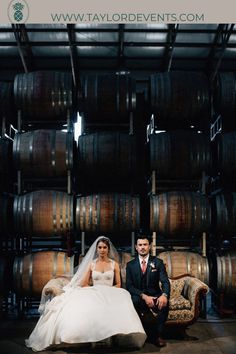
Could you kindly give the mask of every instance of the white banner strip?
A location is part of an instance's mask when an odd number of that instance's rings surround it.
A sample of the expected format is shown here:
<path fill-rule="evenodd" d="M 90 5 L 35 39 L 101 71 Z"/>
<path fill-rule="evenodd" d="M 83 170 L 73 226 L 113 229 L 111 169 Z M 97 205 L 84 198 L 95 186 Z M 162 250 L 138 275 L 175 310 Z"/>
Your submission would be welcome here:
<path fill-rule="evenodd" d="M 213 0 L 146 0 L 142 1 L 134 0 L 49 0 L 0 0 L 0 22 L 5 24 L 12 23 L 39 23 L 52 24 L 75 23 L 93 24 L 114 23 L 131 23 L 135 24 L 148 23 L 152 24 L 165 23 L 197 23 L 201 24 L 206 23 L 236 23 L 236 0 L 230 0 L 219 1 Z"/>

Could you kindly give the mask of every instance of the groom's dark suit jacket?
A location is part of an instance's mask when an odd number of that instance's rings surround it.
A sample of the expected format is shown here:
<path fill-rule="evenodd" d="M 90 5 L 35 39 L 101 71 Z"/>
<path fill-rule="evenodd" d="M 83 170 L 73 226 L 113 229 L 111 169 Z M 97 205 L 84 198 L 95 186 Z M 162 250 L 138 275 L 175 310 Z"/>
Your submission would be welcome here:
<path fill-rule="evenodd" d="M 170 294 L 170 285 L 167 273 L 163 261 L 160 259 L 149 255 L 149 259 L 148 261 L 146 273 L 145 282 L 142 281 L 142 273 L 139 260 L 139 257 L 137 257 L 133 260 L 127 263 L 126 272 L 126 289 L 130 292 L 131 296 L 139 296 L 143 293 L 152 296 L 159 296 L 163 293 L 166 293 L 169 298 Z M 159 282 L 161 283 L 162 290 L 160 287 Z"/>

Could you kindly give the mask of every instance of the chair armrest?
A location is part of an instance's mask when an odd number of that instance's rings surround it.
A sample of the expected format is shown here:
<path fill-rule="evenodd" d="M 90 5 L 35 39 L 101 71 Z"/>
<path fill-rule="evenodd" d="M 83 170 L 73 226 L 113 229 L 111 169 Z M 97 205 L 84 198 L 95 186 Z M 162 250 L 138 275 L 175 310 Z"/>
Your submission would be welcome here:
<path fill-rule="evenodd" d="M 193 320 L 192 322 L 196 320 L 199 316 L 200 306 L 200 296 L 205 294 L 209 291 L 209 287 L 204 283 L 195 277 L 187 276 L 185 280 L 185 283 L 183 291 L 183 295 L 190 301 L 191 305 L 191 311 L 193 316 Z"/>
<path fill-rule="evenodd" d="M 209 287 L 204 283 L 200 280 L 194 277 L 188 276 L 186 276 L 185 279 L 185 283 L 184 287 L 183 292 L 184 297 L 188 299 L 190 301 L 191 305 L 195 305 L 196 303 L 196 298 L 199 298 L 200 294 L 205 294 L 209 291 Z"/>
<path fill-rule="evenodd" d="M 46 296 L 53 297 L 57 296 L 63 293 L 63 287 L 68 284 L 71 278 L 69 277 L 62 276 L 60 277 L 59 277 L 52 279 L 49 280 L 44 287 L 42 292 L 46 295 Z"/>

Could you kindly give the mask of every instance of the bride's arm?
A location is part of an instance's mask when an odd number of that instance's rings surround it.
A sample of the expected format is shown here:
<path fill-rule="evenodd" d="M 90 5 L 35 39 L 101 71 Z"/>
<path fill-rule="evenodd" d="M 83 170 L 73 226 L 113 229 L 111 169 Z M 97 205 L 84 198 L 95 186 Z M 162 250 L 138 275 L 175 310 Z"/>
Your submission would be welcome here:
<path fill-rule="evenodd" d="M 91 264 L 90 264 L 86 273 L 85 274 L 85 275 L 82 281 L 81 280 L 81 285 L 82 287 L 86 287 L 90 286 L 90 282 L 92 270 L 91 269 Z"/>
<path fill-rule="evenodd" d="M 114 272 L 115 283 L 114 286 L 120 288 L 121 286 L 121 282 L 120 269 L 119 265 L 116 261 L 115 263 Z"/>

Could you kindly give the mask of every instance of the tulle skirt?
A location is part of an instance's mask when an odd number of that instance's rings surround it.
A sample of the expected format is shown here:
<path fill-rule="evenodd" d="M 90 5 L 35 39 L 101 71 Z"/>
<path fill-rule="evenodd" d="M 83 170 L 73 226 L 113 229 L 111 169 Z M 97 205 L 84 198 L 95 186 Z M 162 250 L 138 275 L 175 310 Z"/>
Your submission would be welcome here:
<path fill-rule="evenodd" d="M 133 306 L 130 294 L 125 289 L 101 285 L 97 285 L 90 287 L 67 289 L 65 293 L 52 299 L 41 316 L 35 328 L 26 342 L 27 347 L 31 348 L 35 351 L 40 351 L 53 345 L 88 343 L 95 343 L 112 337 L 117 346 L 123 346 L 141 348 L 146 340 L 146 335 L 140 320 Z"/>

